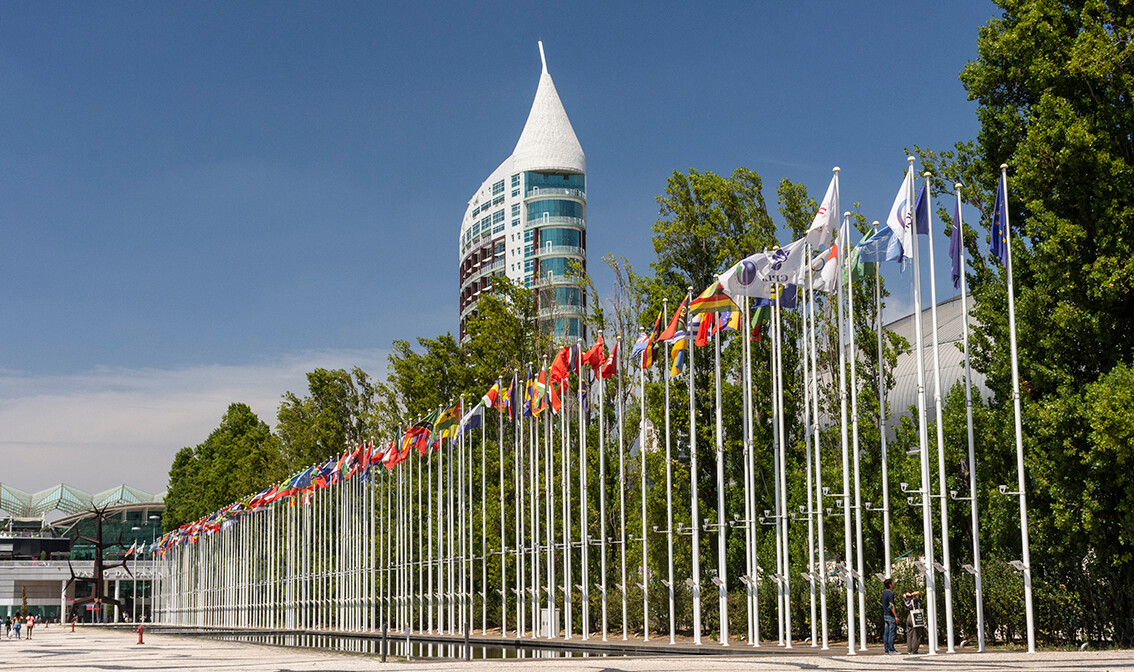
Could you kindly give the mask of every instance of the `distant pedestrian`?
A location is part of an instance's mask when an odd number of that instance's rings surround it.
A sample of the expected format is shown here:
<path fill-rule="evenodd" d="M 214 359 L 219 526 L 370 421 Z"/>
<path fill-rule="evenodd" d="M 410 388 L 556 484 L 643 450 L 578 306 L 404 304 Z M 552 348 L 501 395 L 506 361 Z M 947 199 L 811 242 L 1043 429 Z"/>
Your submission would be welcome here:
<path fill-rule="evenodd" d="M 5 633 L 6 638 L 10 639 L 11 637 L 12 622 L 10 617 L 7 617 L 4 619 Z"/>
<path fill-rule="evenodd" d="M 886 578 L 883 583 L 884 587 L 882 594 L 882 601 L 884 624 L 883 642 L 884 644 L 884 653 L 889 654 L 894 654 L 898 653 L 894 646 L 897 623 L 897 615 L 893 589 L 893 582 L 892 578 Z"/>
<path fill-rule="evenodd" d="M 31 639 L 34 625 L 35 625 L 35 620 L 33 616 L 29 615 L 26 622 L 26 639 Z"/>
<path fill-rule="evenodd" d="M 20 617 L 16 617 L 14 625 L 15 634 L 17 640 L 21 639 L 20 633 L 22 625 Z"/>

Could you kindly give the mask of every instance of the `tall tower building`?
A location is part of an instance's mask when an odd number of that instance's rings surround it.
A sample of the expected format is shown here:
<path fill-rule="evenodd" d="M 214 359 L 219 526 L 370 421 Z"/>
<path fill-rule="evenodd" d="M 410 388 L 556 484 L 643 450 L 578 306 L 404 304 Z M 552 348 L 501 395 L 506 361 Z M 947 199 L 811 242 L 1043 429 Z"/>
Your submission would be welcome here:
<path fill-rule="evenodd" d="M 499 165 L 472 195 L 463 219 L 459 236 L 460 334 L 464 339 L 468 317 L 474 312 L 478 298 L 490 290 L 493 276 L 504 276 L 536 292 L 540 325 L 555 336 L 571 340 L 585 336 L 583 322 L 586 296 L 567 275 L 573 261 L 586 268 L 586 164 L 583 152 L 547 68 L 542 42 L 539 43 L 542 71 L 529 116 L 512 154 Z"/>

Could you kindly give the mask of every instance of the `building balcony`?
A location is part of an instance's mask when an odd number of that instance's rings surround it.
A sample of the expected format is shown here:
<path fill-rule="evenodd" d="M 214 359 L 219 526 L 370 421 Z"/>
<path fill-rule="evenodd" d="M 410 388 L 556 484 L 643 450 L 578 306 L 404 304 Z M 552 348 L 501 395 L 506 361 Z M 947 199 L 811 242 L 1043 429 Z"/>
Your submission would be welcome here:
<path fill-rule="evenodd" d="M 538 310 L 538 318 L 542 319 L 556 317 L 576 317 L 581 319 L 585 317 L 584 311 L 584 307 L 575 305 L 555 305 L 542 307 Z"/>
<path fill-rule="evenodd" d="M 505 258 L 501 256 L 492 261 L 487 261 L 479 264 L 474 270 L 461 284 L 460 289 L 462 293 L 471 285 L 505 267 Z"/>
<path fill-rule="evenodd" d="M 551 187 L 533 187 L 528 189 L 525 195 L 525 200 L 541 197 L 554 196 L 566 196 L 578 198 L 585 201 L 586 197 L 586 193 L 582 190 L 573 188 Z"/>
<path fill-rule="evenodd" d="M 525 253 L 525 259 L 532 258 L 561 257 L 566 257 L 570 256 L 585 259 L 586 255 L 585 249 L 579 246 L 563 245 L 544 245 L 535 249 L 530 253 Z"/>
<path fill-rule="evenodd" d="M 545 216 L 534 219 L 531 219 L 526 222 L 524 227 L 525 231 L 547 226 L 567 226 L 576 228 L 582 231 L 586 231 L 586 220 L 581 218 L 562 216 Z"/>

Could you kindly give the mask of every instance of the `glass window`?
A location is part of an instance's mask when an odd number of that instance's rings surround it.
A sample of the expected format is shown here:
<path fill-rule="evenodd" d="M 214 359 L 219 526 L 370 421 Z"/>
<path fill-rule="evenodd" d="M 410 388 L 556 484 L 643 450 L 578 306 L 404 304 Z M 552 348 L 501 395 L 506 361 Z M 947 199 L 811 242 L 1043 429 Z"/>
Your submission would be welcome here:
<path fill-rule="evenodd" d="M 501 180 L 493 184 L 492 191 L 493 195 L 495 196 L 503 193 L 504 189 L 504 182 L 505 181 Z"/>
<path fill-rule="evenodd" d="M 529 222 L 543 218 L 545 215 L 549 217 L 570 217 L 578 219 L 583 218 L 583 205 L 575 201 L 555 199 L 548 199 L 529 203 L 527 210 L 527 218 Z"/>
<path fill-rule="evenodd" d="M 494 212 L 492 216 L 492 220 L 494 225 L 503 222 L 505 217 L 503 209 L 498 211 Z"/>
<path fill-rule="evenodd" d="M 516 219 L 512 221 L 512 226 L 514 227 L 519 225 L 520 221 L 519 219 Z"/>
<path fill-rule="evenodd" d="M 547 173 L 525 172 L 526 189 L 529 191 L 538 187 L 564 188 L 577 189 L 581 191 L 585 191 L 585 176 L 581 174 Z"/>
<path fill-rule="evenodd" d="M 520 204 L 512 204 L 511 212 L 511 216 L 515 218 L 520 216 Z"/>
<path fill-rule="evenodd" d="M 497 206 L 503 204 L 504 200 L 505 200 L 503 195 L 500 195 L 493 200 L 492 204 L 493 206 Z"/>
<path fill-rule="evenodd" d="M 514 198 L 518 198 L 520 195 L 520 191 L 519 189 L 516 189 L 512 190 L 511 195 Z"/>
<path fill-rule="evenodd" d="M 546 276 L 549 272 L 557 276 L 562 276 L 568 273 L 570 266 L 570 259 L 561 257 L 553 257 L 545 259 L 541 262 L 541 275 Z"/>
<path fill-rule="evenodd" d="M 528 230 L 524 232 L 524 241 L 526 242 L 530 242 L 533 238 L 533 231 Z"/>
<path fill-rule="evenodd" d="M 511 176 L 511 187 L 518 187 L 520 183 L 520 174 L 515 174 Z"/>
<path fill-rule="evenodd" d="M 555 246 L 572 246 L 579 247 L 581 244 L 581 233 L 574 229 L 554 227 L 540 228 L 540 235 L 541 245 L 546 247 L 549 243 Z"/>

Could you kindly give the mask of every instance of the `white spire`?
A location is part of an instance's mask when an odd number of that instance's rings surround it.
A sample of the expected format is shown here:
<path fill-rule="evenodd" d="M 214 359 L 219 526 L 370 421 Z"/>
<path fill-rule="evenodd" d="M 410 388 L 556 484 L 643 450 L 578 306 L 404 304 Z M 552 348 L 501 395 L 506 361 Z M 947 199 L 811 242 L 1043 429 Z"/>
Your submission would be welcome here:
<path fill-rule="evenodd" d="M 585 156 L 561 102 L 547 67 L 542 42 L 539 43 L 542 66 L 541 77 L 529 116 L 513 153 L 513 171 L 539 170 L 562 170 L 576 172 L 585 172 Z"/>

